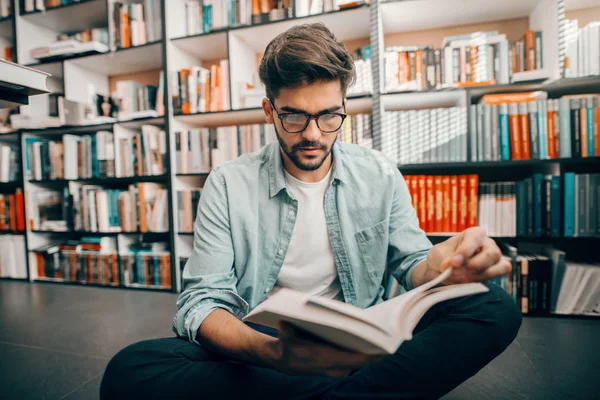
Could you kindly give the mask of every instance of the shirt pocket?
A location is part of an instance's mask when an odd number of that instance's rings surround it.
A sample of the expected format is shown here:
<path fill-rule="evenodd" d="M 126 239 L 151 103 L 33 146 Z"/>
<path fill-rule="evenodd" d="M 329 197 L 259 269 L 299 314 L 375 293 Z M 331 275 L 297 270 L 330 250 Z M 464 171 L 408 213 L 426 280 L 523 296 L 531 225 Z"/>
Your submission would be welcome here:
<path fill-rule="evenodd" d="M 355 238 L 357 242 L 360 255 L 370 277 L 375 278 L 381 278 L 386 269 L 386 265 L 388 241 L 389 218 L 368 228 L 355 233 Z"/>

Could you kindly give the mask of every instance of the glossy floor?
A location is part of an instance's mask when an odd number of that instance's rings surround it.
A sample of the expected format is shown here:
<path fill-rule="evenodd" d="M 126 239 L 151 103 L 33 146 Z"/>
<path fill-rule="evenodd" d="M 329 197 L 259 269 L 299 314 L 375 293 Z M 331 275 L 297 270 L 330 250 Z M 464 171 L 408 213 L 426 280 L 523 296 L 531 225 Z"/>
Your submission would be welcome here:
<path fill-rule="evenodd" d="M 0 399 L 97 399 L 103 372 L 112 355 L 130 343 L 143 339 L 173 336 L 170 326 L 175 308 L 176 294 L 45 284 L 29 284 L 21 282 L 0 281 Z M 600 320 L 590 320 L 529 317 L 525 319 L 516 341 L 501 355 L 475 376 L 446 396 L 444 400 L 473 399 L 600 399 Z"/>

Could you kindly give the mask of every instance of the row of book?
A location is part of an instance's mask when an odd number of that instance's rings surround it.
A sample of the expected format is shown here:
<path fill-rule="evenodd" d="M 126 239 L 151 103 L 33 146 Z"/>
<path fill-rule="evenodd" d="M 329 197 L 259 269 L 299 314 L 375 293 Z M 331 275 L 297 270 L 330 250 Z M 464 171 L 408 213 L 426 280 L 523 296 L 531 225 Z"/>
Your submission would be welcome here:
<path fill-rule="evenodd" d="M 13 10 L 12 9 L 12 0 L 0 0 L 0 18 L 4 18 L 9 16 L 12 15 Z"/>
<path fill-rule="evenodd" d="M 229 89 L 229 61 L 226 58 L 217 65 L 212 65 L 209 69 L 198 66 L 182 69 L 171 74 L 172 94 L 172 103 L 175 114 L 192 114 L 202 112 L 213 112 L 227 110 L 231 108 Z"/>
<path fill-rule="evenodd" d="M 564 174 L 564 235 L 568 237 L 589 236 L 600 236 L 600 213 L 599 209 L 600 199 L 600 174 L 577 174 L 569 172 Z"/>
<path fill-rule="evenodd" d="M 478 104 L 470 106 L 471 146 L 471 161 L 521 160 L 540 159 L 574 158 L 600 156 L 600 95 L 574 95 L 564 96 L 559 99 L 547 99 L 547 92 L 538 91 L 522 93 L 489 95 L 484 96 Z"/>
<path fill-rule="evenodd" d="M 16 188 L 14 193 L 0 193 L 0 231 L 5 231 L 9 230 L 13 232 L 23 232 L 25 229 L 24 204 L 23 199 L 23 192 L 21 188 Z"/>
<path fill-rule="evenodd" d="M 356 50 L 353 54 L 353 56 L 356 74 L 356 82 L 348 88 L 347 96 L 366 94 L 370 94 L 372 91 L 372 81 L 371 58 L 371 45 L 367 45 Z"/>
<path fill-rule="evenodd" d="M 428 233 L 441 233 L 460 232 L 470 227 L 478 225 L 479 189 L 479 175 L 470 175 L 437 176 L 428 175 L 404 176 L 421 229 Z"/>
<path fill-rule="evenodd" d="M 257 151 L 266 144 L 276 140 L 276 135 L 272 125 L 264 124 L 247 125 L 213 128 L 203 128 L 187 131 L 175 132 L 176 148 L 176 172 L 184 174 L 191 173 L 205 173 L 224 162 L 236 159 L 239 155 Z"/>
<path fill-rule="evenodd" d="M 142 0 L 140 1 L 118 1 L 112 2 L 112 9 L 111 42 L 113 48 L 126 48 L 143 45 L 147 43 L 155 42 L 160 40 L 162 36 L 161 13 L 161 2 L 158 0 Z"/>
<path fill-rule="evenodd" d="M 85 53 L 90 54 L 109 51 L 109 40 L 108 29 L 104 27 L 97 27 L 78 32 L 70 33 L 60 33 L 56 35 L 56 40 L 51 43 L 31 49 L 30 54 L 32 58 L 46 61 L 52 58 L 57 58 L 77 54 L 81 54 Z"/>
<path fill-rule="evenodd" d="M 24 236 L 20 235 L 2 235 L 0 238 L 0 259 L 0 277 L 9 278 L 27 278 L 26 263 L 25 257 L 26 253 Z"/>
<path fill-rule="evenodd" d="M 578 20 L 566 20 L 565 31 L 565 47 L 566 52 L 564 62 L 564 77 L 569 78 L 582 77 L 596 75 L 600 75 L 600 22 L 597 21 L 591 22 L 581 29 L 578 25 Z"/>
<path fill-rule="evenodd" d="M 600 264 L 596 262 L 567 260 L 565 252 L 548 245 L 527 242 L 511 246 L 504 243 L 499 243 L 506 258 L 512 262 L 512 269 L 509 274 L 492 280 L 492 282 L 504 288 L 515 301 L 523 314 L 536 315 L 563 314 L 567 315 L 571 314 L 595 316 L 600 316 Z"/>
<path fill-rule="evenodd" d="M 83 237 L 82 239 L 50 244 L 32 251 L 38 279 L 46 279 L 80 283 L 113 286 L 147 287 L 171 289 L 170 253 L 165 250 L 166 246 L 159 243 L 149 244 L 135 243 L 129 246 L 128 252 L 118 255 L 115 249 L 100 242 L 111 243 L 110 238 Z"/>
<path fill-rule="evenodd" d="M 386 48 L 384 56 L 385 91 L 407 91 L 436 89 L 448 87 L 466 87 L 487 84 L 505 84 L 523 79 L 538 79 L 546 77 L 543 73 L 542 32 L 527 30 L 521 40 L 510 42 L 506 36 L 495 31 L 483 32 L 476 32 L 464 35 L 445 37 L 439 50 L 429 46 L 395 46 Z M 526 71 L 529 75 L 519 74 Z M 535 75 L 539 71 L 542 75 Z"/>
<path fill-rule="evenodd" d="M 163 91 L 159 90 L 159 86 L 149 85 L 145 85 L 132 80 L 125 80 L 116 82 L 116 90 L 112 98 L 118 99 L 118 119 L 129 119 L 134 118 L 145 112 L 156 111 L 156 115 L 161 115 L 161 111 L 164 107 L 160 106 L 164 102 L 163 95 Z"/>
<path fill-rule="evenodd" d="M 467 161 L 467 111 L 465 107 L 451 107 L 425 110 L 414 110 L 395 112 L 386 112 L 383 117 L 382 138 L 387 144 L 383 147 L 383 151 L 391 158 L 401 164 L 418 163 L 450 162 Z"/>
<path fill-rule="evenodd" d="M 168 206 L 168 192 L 164 186 L 154 183 L 138 183 L 129 185 L 127 189 L 108 189 L 95 185 L 82 185 L 71 182 L 62 191 L 44 190 L 35 191 L 28 196 L 28 216 L 29 226 L 31 230 L 102 232 L 165 232 L 169 231 Z"/>
<path fill-rule="evenodd" d="M 140 132 L 118 137 L 109 131 L 100 131 L 90 135 L 74 135 L 66 134 L 62 136 L 61 140 L 49 140 L 33 137 L 25 137 L 25 175 L 27 180 L 66 179 L 73 180 L 78 179 L 161 175 L 166 173 L 168 167 L 166 157 L 166 132 L 159 128 L 151 125 L 144 125 Z"/>
<path fill-rule="evenodd" d="M 478 208 L 478 225 L 484 229 L 490 237 L 514 237 L 517 233 L 517 204 L 518 200 L 515 189 L 515 182 L 506 182 L 484 183 L 479 183 Z"/>
<path fill-rule="evenodd" d="M 0 143 L 0 182 L 12 182 L 17 181 L 21 178 L 20 169 L 20 152 L 18 147 L 7 143 Z"/>
<path fill-rule="evenodd" d="M 177 213 L 178 231 L 184 233 L 193 233 L 193 225 L 196 218 L 199 203 L 201 195 L 201 189 L 189 189 L 187 190 L 183 190 L 177 191 Z"/>
<path fill-rule="evenodd" d="M 357 144 L 364 147 L 373 148 L 372 122 L 370 114 L 356 114 L 347 116 L 338 135 L 338 139 L 340 142 Z"/>

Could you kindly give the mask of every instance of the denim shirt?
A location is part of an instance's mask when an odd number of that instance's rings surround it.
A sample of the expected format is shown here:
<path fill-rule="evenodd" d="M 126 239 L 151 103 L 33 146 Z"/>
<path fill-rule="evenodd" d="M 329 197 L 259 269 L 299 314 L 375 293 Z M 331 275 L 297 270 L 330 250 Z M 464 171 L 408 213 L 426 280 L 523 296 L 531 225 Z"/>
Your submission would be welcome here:
<path fill-rule="evenodd" d="M 178 310 L 173 321 L 173 330 L 179 336 L 194 342 L 197 330 L 209 313 L 218 308 L 224 309 L 240 319 L 265 299 L 274 287 L 291 239 L 299 205 L 293 194 L 286 186 L 282 158 L 278 142 L 273 142 L 257 153 L 247 154 L 213 169 L 204 185 L 194 226 L 193 251 L 183 271 L 183 289 L 177 301 Z M 426 256 L 431 244 L 419 225 L 406 184 L 397 167 L 381 153 L 352 144 L 334 143 L 332 179 L 324 197 L 325 215 L 336 266 L 345 302 L 365 309 L 382 301 L 387 273 L 391 273 L 406 290 L 412 289 L 411 279 L 414 269 Z"/>

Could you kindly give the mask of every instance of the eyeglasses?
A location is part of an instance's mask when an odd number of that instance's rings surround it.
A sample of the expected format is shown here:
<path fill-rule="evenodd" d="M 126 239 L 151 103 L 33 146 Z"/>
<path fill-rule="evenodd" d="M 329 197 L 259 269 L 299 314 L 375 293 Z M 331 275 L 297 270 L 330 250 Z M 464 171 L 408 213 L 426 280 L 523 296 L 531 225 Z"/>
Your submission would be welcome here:
<path fill-rule="evenodd" d="M 315 119 L 317 126 L 322 133 L 332 133 L 338 131 L 341 127 L 347 115 L 344 113 L 333 113 L 329 112 L 313 115 L 301 112 L 280 113 L 274 105 L 273 101 L 270 98 L 269 100 L 278 117 L 281 121 L 283 127 L 286 132 L 294 134 L 300 133 L 306 129 L 311 119 Z"/>

